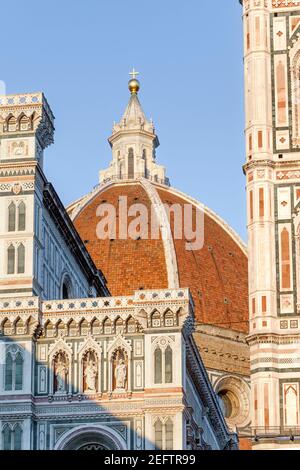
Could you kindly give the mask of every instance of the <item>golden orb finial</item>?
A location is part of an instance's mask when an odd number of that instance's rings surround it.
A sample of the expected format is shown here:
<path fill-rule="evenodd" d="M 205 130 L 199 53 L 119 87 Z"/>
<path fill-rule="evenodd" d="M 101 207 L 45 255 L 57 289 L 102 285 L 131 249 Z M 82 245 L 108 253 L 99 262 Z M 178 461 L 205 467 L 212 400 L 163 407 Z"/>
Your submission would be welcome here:
<path fill-rule="evenodd" d="M 128 86 L 131 93 L 132 94 L 137 94 L 140 89 L 140 84 L 139 80 L 137 80 L 136 76 L 139 75 L 139 72 L 135 71 L 134 67 L 133 70 L 129 75 L 133 77 L 129 80 Z"/>

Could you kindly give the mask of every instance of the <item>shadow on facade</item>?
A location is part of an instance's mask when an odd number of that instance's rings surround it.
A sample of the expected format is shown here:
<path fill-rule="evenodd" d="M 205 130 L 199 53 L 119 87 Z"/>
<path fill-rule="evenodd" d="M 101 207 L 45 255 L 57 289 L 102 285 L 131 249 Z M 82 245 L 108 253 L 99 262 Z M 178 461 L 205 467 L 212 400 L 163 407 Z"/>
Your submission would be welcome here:
<path fill-rule="evenodd" d="M 129 392 L 132 371 L 128 367 L 129 358 L 121 345 L 116 348 L 110 365 L 110 369 L 104 377 L 102 353 L 97 342 L 91 337 L 83 339 L 83 347 L 78 352 L 78 359 L 72 359 L 72 350 L 65 337 L 55 338 L 51 344 L 40 338 L 29 339 L 25 337 L 21 339 L 0 334 L 0 390 L 1 450 L 35 449 L 40 450 L 103 450 L 154 449 L 156 444 L 145 436 L 145 421 L 143 415 L 143 401 L 133 392 Z M 173 422 L 167 423 L 162 420 L 157 421 L 157 448 L 163 448 L 162 435 L 167 432 L 169 441 L 169 449 L 173 448 Z M 52 366 L 45 365 L 49 353 Z"/>
<path fill-rule="evenodd" d="M 28 449 L 45 450 L 49 449 L 166 450 L 180 449 L 195 450 L 224 449 L 237 449 L 237 436 L 228 430 L 224 417 L 193 338 L 194 325 L 193 304 L 188 289 L 136 292 L 133 297 L 96 298 L 69 300 L 42 301 L 37 297 L 1 299 L 0 310 L 0 399 L 1 449 Z"/>

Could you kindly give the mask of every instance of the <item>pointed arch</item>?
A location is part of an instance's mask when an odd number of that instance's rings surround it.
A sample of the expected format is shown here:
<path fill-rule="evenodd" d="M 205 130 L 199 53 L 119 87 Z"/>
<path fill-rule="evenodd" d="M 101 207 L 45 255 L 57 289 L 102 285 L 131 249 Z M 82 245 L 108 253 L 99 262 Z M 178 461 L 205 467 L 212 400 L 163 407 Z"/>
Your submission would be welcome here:
<path fill-rule="evenodd" d="M 134 152 L 133 148 L 129 148 L 128 153 L 128 179 L 134 179 L 135 170 L 134 167 Z"/>
<path fill-rule="evenodd" d="M 112 325 L 111 321 L 108 317 L 104 320 L 103 325 L 103 330 L 104 334 L 112 334 Z"/>
<path fill-rule="evenodd" d="M 173 422 L 171 418 L 170 418 L 166 421 L 165 426 L 165 450 L 173 450 Z"/>
<path fill-rule="evenodd" d="M 6 353 L 5 366 L 5 391 L 12 391 L 13 389 L 13 359 L 12 355 L 9 351 Z"/>
<path fill-rule="evenodd" d="M 66 333 L 66 327 L 65 323 L 61 320 L 59 320 L 56 325 L 55 328 L 57 336 L 61 337 L 62 336 Z"/>
<path fill-rule="evenodd" d="M 101 333 L 101 326 L 100 321 L 96 318 L 94 318 L 91 323 L 91 333 L 93 336 L 102 334 Z"/>
<path fill-rule="evenodd" d="M 24 274 L 25 272 L 25 247 L 22 242 L 18 247 L 17 252 L 17 266 L 18 266 L 17 270 L 18 274 Z"/>
<path fill-rule="evenodd" d="M 61 298 L 65 300 L 74 298 L 73 285 L 71 278 L 69 274 L 70 273 L 65 272 L 64 274 L 63 272 L 61 283 Z"/>
<path fill-rule="evenodd" d="M 10 115 L 7 120 L 7 128 L 8 132 L 15 132 L 17 129 L 17 122 L 16 118 L 12 115 Z"/>
<path fill-rule="evenodd" d="M 23 352 L 20 347 L 13 344 L 7 348 L 5 359 L 5 371 L 4 375 L 5 381 L 5 385 L 4 387 L 6 391 L 21 391 L 23 388 L 23 373 L 24 359 Z"/>
<path fill-rule="evenodd" d="M 68 336 L 74 337 L 77 336 L 78 330 L 78 326 L 75 320 L 73 319 L 71 319 L 68 323 L 67 330 L 68 328 Z"/>
<path fill-rule="evenodd" d="M 21 335 L 25 334 L 26 330 L 24 321 L 20 317 L 16 320 L 15 325 L 15 332 L 17 335 Z"/>
<path fill-rule="evenodd" d="M 172 348 L 168 345 L 165 351 L 165 383 L 167 384 L 171 384 L 173 381 L 173 353 Z"/>
<path fill-rule="evenodd" d="M 22 390 L 23 386 L 23 362 L 24 362 L 22 354 L 19 351 L 16 355 L 15 364 L 15 390 L 19 391 Z"/>
<path fill-rule="evenodd" d="M 161 313 L 156 310 L 152 313 L 151 318 L 151 326 L 156 328 L 161 326 Z"/>
<path fill-rule="evenodd" d="M 52 322 L 50 320 L 48 321 L 47 321 L 44 327 L 45 335 L 46 337 L 53 338 L 54 336 L 55 328 Z"/>
<path fill-rule="evenodd" d="M 20 131 L 25 131 L 29 129 L 30 125 L 30 119 L 23 113 L 22 113 L 18 120 L 18 127 Z"/>
<path fill-rule="evenodd" d="M 93 337 L 89 336 L 82 344 L 78 351 L 79 373 L 81 380 L 80 386 L 80 390 L 83 394 L 84 392 L 93 393 L 91 392 L 97 393 L 101 391 L 101 368 L 102 348 L 96 341 Z"/>
<path fill-rule="evenodd" d="M 114 391 L 117 385 L 116 374 L 116 369 L 118 364 L 122 361 L 124 369 L 126 366 L 126 390 L 130 392 L 131 388 L 132 350 L 131 341 L 127 340 L 120 334 L 115 338 L 109 342 L 107 350 L 107 355 L 109 362 L 109 385 L 108 387 L 109 391 Z"/>
<path fill-rule="evenodd" d="M 26 206 L 24 202 L 22 201 L 21 201 L 18 207 L 18 231 L 25 231 L 26 227 Z"/>
<path fill-rule="evenodd" d="M 83 336 L 87 336 L 90 332 L 90 326 L 89 322 L 85 319 L 82 319 L 79 326 L 80 331 L 80 335 Z"/>
<path fill-rule="evenodd" d="M 164 326 L 169 327 L 173 327 L 175 325 L 175 321 L 173 312 L 169 309 L 165 312 L 164 317 Z"/>
<path fill-rule="evenodd" d="M 10 232 L 14 232 L 16 229 L 16 206 L 14 202 L 11 202 L 8 207 L 8 231 Z"/>
<path fill-rule="evenodd" d="M 162 351 L 160 347 L 158 346 L 157 346 L 154 353 L 154 383 L 157 384 L 161 384 L 162 382 Z"/>
<path fill-rule="evenodd" d="M 12 333 L 12 325 L 11 321 L 7 318 L 3 321 L 2 326 L 2 328 L 4 335 L 11 335 Z"/>
<path fill-rule="evenodd" d="M 12 244 L 10 244 L 7 251 L 7 273 L 8 275 L 16 273 L 15 272 L 15 246 Z"/>
<path fill-rule="evenodd" d="M 7 422 L 3 427 L 2 431 L 3 437 L 3 450 L 12 450 L 12 430 L 9 424 Z"/>
<path fill-rule="evenodd" d="M 26 334 L 33 334 L 33 333 L 38 325 L 38 321 L 31 316 L 27 319 L 26 324 Z"/>
<path fill-rule="evenodd" d="M 23 433 L 21 425 L 18 423 L 17 423 L 14 428 L 13 433 L 13 438 L 14 436 L 13 443 L 13 450 L 21 450 L 22 448 L 22 433 Z"/>
<path fill-rule="evenodd" d="M 126 322 L 126 332 L 128 333 L 132 333 L 136 332 L 136 323 L 133 317 L 131 316 L 130 315 Z"/>
<path fill-rule="evenodd" d="M 124 330 L 124 326 L 122 318 L 119 316 L 118 316 L 115 321 L 114 324 L 114 328 L 115 334 L 122 334 Z"/>
<path fill-rule="evenodd" d="M 159 419 L 158 418 L 154 425 L 155 441 L 155 449 L 158 450 L 163 450 L 163 425 L 161 420 Z"/>

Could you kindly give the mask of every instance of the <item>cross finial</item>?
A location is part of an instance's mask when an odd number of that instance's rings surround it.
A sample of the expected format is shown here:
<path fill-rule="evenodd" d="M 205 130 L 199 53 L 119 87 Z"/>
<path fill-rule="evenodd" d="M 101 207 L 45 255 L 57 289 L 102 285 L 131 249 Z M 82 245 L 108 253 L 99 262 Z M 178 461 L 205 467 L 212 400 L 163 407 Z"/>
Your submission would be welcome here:
<path fill-rule="evenodd" d="M 139 75 L 139 72 L 136 71 L 134 67 L 132 71 L 132 72 L 129 73 L 130 76 L 132 76 L 132 79 L 136 79 L 137 75 Z"/>

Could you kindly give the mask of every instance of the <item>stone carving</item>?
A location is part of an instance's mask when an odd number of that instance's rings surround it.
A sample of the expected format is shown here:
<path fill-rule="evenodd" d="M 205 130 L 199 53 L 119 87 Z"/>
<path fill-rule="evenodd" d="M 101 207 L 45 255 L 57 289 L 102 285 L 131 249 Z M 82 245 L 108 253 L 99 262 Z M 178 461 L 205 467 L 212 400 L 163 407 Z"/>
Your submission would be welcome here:
<path fill-rule="evenodd" d="M 19 195 L 20 194 L 22 190 L 22 186 L 19 183 L 15 183 L 12 188 L 12 190 L 15 195 Z"/>
<path fill-rule="evenodd" d="M 84 373 L 83 371 L 84 379 L 84 392 L 91 392 L 96 393 L 97 391 L 97 378 L 98 374 L 97 361 L 94 353 L 90 351 L 89 351 L 86 356 L 85 360 L 84 361 Z"/>
<path fill-rule="evenodd" d="M 115 369 L 116 389 L 119 390 L 124 390 L 125 388 L 127 376 L 127 369 L 126 364 L 125 364 L 123 359 L 120 359 L 118 364 Z"/>
<path fill-rule="evenodd" d="M 59 393 L 63 393 L 66 392 L 66 386 L 68 370 L 66 357 L 63 353 L 59 353 L 55 360 L 55 368 L 54 372 L 55 376 L 55 392 Z"/>

